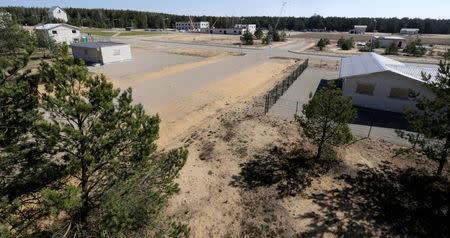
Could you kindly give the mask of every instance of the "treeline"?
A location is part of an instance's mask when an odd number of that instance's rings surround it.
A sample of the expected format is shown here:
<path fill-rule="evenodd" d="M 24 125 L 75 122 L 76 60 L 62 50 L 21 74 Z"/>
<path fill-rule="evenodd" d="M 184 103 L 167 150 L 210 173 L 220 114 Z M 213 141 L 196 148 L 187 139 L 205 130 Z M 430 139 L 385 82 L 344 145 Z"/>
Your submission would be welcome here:
<path fill-rule="evenodd" d="M 323 17 L 319 15 L 315 15 L 310 17 L 281 17 L 279 24 L 278 29 L 296 30 L 298 31 L 306 29 L 325 28 L 329 31 L 347 31 L 351 29 L 356 25 L 360 24 L 368 26 L 368 31 L 372 31 L 376 28 L 379 32 L 398 33 L 401 28 L 419 28 L 421 33 L 432 34 L 450 34 L 450 19 L 390 18 L 357 18 L 335 17 Z M 162 28 L 166 27 L 175 28 L 175 21 L 189 21 L 187 16 L 158 13 L 124 10 L 92 9 L 66 8 L 65 10 L 69 16 L 69 24 L 81 26 L 105 28 L 133 26 L 139 28 Z M 21 24 L 26 25 L 35 25 L 39 23 L 45 23 L 49 22 L 47 15 L 48 8 L 3 7 L 3 9 L 13 14 L 16 21 Z M 258 27 L 269 28 L 275 26 L 278 17 L 252 16 L 243 18 L 239 17 L 220 17 L 215 26 L 218 27 L 231 27 L 235 24 L 240 23 L 255 23 Z M 212 16 L 194 16 L 193 21 L 208 21 L 212 24 L 217 18 Z"/>

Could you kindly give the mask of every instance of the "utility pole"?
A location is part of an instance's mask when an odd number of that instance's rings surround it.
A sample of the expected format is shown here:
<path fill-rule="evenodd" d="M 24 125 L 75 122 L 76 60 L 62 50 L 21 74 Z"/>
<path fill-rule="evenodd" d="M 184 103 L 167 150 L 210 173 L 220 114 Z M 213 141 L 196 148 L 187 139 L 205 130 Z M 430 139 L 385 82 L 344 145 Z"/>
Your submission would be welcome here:
<path fill-rule="evenodd" d="M 374 38 L 376 30 L 377 25 L 377 21 L 378 20 L 374 19 L 375 26 L 374 28 L 372 37 L 371 42 L 371 52 L 373 52 L 374 44 Z"/>

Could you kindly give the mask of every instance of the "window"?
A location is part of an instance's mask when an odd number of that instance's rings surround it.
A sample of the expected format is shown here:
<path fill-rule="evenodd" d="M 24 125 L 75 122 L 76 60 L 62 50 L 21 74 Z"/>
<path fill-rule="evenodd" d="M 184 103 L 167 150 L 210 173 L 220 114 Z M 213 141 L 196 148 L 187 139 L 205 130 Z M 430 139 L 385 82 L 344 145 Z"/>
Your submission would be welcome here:
<path fill-rule="evenodd" d="M 120 55 L 120 50 L 118 49 L 113 51 L 113 55 L 116 56 Z"/>
<path fill-rule="evenodd" d="M 54 30 L 53 29 L 52 34 L 57 34 L 57 32 L 58 31 Z"/>
<path fill-rule="evenodd" d="M 361 84 L 359 83 L 357 84 L 356 93 L 361 94 L 369 95 L 373 95 L 373 93 L 375 86 L 374 84 Z"/>
<path fill-rule="evenodd" d="M 76 30 L 72 30 L 72 33 L 77 33 L 77 31 Z"/>
<path fill-rule="evenodd" d="M 396 88 L 391 88 L 390 94 L 389 97 L 397 99 L 406 100 L 408 100 L 409 96 L 409 91 L 408 89 Z"/>
<path fill-rule="evenodd" d="M 84 49 L 84 54 L 87 55 L 88 55 L 88 49 Z"/>

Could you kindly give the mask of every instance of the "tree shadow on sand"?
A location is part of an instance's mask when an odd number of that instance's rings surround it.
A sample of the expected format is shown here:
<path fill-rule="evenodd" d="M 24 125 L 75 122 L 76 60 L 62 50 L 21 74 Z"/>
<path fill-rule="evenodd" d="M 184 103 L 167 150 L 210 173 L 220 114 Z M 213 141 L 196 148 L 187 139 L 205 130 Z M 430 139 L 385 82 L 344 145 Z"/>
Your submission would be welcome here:
<path fill-rule="evenodd" d="M 353 177 L 346 175 L 339 177 L 349 185 L 343 189 L 336 189 L 316 194 L 312 194 L 309 198 L 313 200 L 320 208 L 318 213 L 313 212 L 297 217 L 297 219 L 310 219 L 310 231 L 299 234 L 299 237 L 319 237 L 326 233 L 332 233 L 339 237 L 397 236 L 428 237 L 449 237 L 448 224 L 449 192 L 450 184 L 447 178 L 432 176 L 423 171 L 414 169 L 402 169 L 394 168 L 389 162 L 385 162 L 379 169 L 368 168 L 364 165 L 359 165 L 360 169 L 357 175 Z"/>
<path fill-rule="evenodd" d="M 252 160 L 246 163 L 240 164 L 242 170 L 238 176 L 234 176 L 230 185 L 247 189 L 254 189 L 258 187 L 269 187 L 276 184 L 279 197 L 294 196 L 298 194 L 305 188 L 311 185 L 312 179 L 321 175 L 327 172 L 338 164 L 339 160 L 335 159 L 336 155 L 333 150 L 327 149 L 323 159 L 316 160 L 312 152 L 301 148 L 297 148 L 292 150 L 287 151 L 286 149 L 275 146 L 270 149 L 254 156 Z"/>

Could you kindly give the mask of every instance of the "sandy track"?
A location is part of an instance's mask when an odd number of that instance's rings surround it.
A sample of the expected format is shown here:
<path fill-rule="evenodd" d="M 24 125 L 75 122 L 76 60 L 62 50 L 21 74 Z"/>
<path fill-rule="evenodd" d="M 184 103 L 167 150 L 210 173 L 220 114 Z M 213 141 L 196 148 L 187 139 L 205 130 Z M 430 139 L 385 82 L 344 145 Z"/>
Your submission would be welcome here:
<path fill-rule="evenodd" d="M 192 62 L 176 65 L 168 66 L 158 71 L 154 72 L 147 72 L 132 74 L 125 76 L 121 78 L 111 78 L 111 82 L 113 82 L 115 86 L 122 88 L 130 87 L 135 85 L 155 79 L 172 75 L 193 69 L 211 64 L 217 63 L 225 59 L 222 54 L 204 60 Z"/>
<path fill-rule="evenodd" d="M 239 234 L 240 224 L 234 217 L 241 215 L 241 191 L 236 187 L 229 186 L 233 175 L 237 175 L 240 171 L 239 160 L 228 153 L 214 154 L 214 162 L 201 160 L 203 144 L 189 146 L 189 142 L 181 138 L 188 138 L 188 141 L 196 140 L 196 134 L 204 134 L 207 127 L 216 128 L 223 123 L 219 118 L 222 113 L 241 105 L 245 105 L 255 96 L 261 95 L 287 74 L 286 67 L 299 64 L 293 60 L 271 60 L 241 72 L 164 106 L 154 109 L 148 113 L 158 112 L 162 120 L 160 127 L 160 138 L 157 143 L 162 148 L 173 148 L 179 146 L 187 146 L 190 152 L 187 162 L 181 173 L 179 181 L 181 192 L 171 200 L 171 205 L 168 213 L 176 214 L 179 219 L 188 223 L 191 228 L 193 237 L 222 237 L 230 233 L 234 238 Z M 215 150 L 227 150 L 226 143 L 219 139 L 213 139 Z M 252 129 L 254 125 L 249 124 L 241 130 L 250 133 L 262 130 L 273 130 L 270 128 L 260 128 Z M 254 142 L 260 146 L 271 142 L 262 137 L 260 142 Z M 216 133 L 217 130 L 212 129 L 210 133 Z"/>
<path fill-rule="evenodd" d="M 245 100 L 264 92 L 270 88 L 281 76 L 286 68 L 294 64 L 295 60 L 286 60 L 274 59 L 246 70 L 205 88 L 186 97 L 181 98 L 169 104 L 153 109 L 148 113 L 158 113 L 162 120 L 160 132 L 161 139 L 157 142 L 161 145 L 165 145 L 174 138 L 191 127 L 199 124 L 215 114 L 220 110 L 241 100 Z"/>

